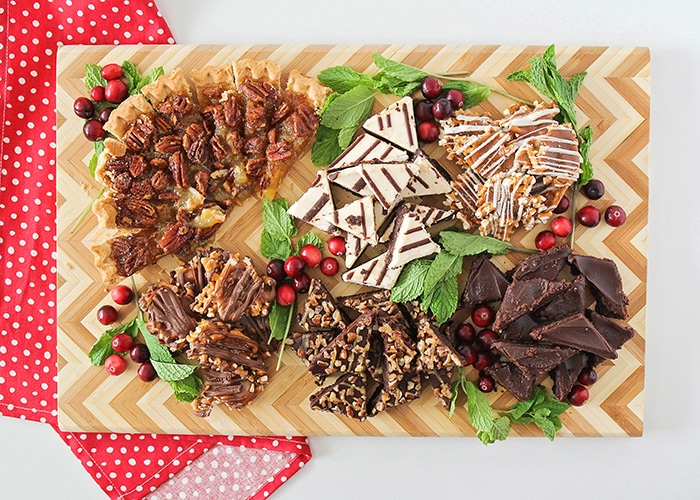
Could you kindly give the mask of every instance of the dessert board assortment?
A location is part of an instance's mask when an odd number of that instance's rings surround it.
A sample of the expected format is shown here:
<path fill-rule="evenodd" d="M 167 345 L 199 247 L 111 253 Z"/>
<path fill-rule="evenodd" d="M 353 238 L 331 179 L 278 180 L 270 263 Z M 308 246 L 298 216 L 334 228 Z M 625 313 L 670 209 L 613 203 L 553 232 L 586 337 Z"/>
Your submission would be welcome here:
<path fill-rule="evenodd" d="M 517 246 L 532 248 L 536 231 L 514 230 L 546 219 L 576 177 L 570 167 L 580 161 L 571 129 L 554 123 L 558 108 L 513 109 L 505 118 L 472 122 L 468 114 L 443 124 L 442 147 L 430 143 L 419 150 L 411 100 L 377 93 L 374 111 L 348 151 L 327 169 L 318 169 L 303 152 L 328 92 L 311 78 L 327 67 L 343 65 L 371 74 L 373 53 L 436 73 L 468 69 L 471 79 L 534 101 L 540 99 L 529 85 L 504 79 L 543 51 L 542 47 L 368 46 L 176 46 L 172 47 L 67 47 L 59 52 L 58 97 L 59 422 L 63 429 L 83 431 L 340 435 L 475 435 L 459 399 L 454 415 L 449 416 L 450 380 L 462 360 L 433 322 L 408 303 L 401 312 L 382 304 L 406 264 L 441 250 L 425 228 L 456 219 Z M 498 409 L 529 397 L 536 376 L 552 369 L 553 393 L 563 400 L 574 382 L 569 374 L 588 363 L 601 374 L 586 405 L 562 413 L 560 435 L 641 435 L 643 402 L 649 106 L 649 53 L 642 48 L 560 47 L 556 54 L 562 74 L 589 73 L 576 101 L 580 122 L 592 124 L 596 142 L 591 154 L 596 176 L 608 187 L 605 200 L 623 205 L 630 216 L 623 228 L 578 226 L 573 254 L 539 257 L 543 268 L 561 265 L 553 276 L 533 276 L 499 288 L 503 304 L 494 319 L 502 332 L 535 313 L 542 320 L 527 327 L 539 348 L 538 367 L 528 365 L 533 343 L 522 344 L 516 335 L 495 341 L 492 347 L 513 362 L 488 368 L 486 372 L 508 391 L 489 392 L 489 402 Z M 162 116 L 175 89 L 186 93 L 191 75 L 199 104 L 222 102 L 237 89 L 247 116 L 262 95 L 284 93 L 279 81 L 287 81 L 284 115 L 273 130 L 248 134 L 244 159 L 257 178 L 250 186 L 239 171 L 210 177 L 224 186 L 211 201 L 195 194 L 218 192 L 198 184 L 191 188 L 174 177 L 182 208 L 195 206 L 182 220 L 203 222 L 202 241 L 216 228 L 213 244 L 232 253 L 203 252 L 186 264 L 165 251 L 124 272 L 123 265 L 142 244 L 122 252 L 129 257 L 105 267 L 105 232 L 93 218 L 71 230 L 100 187 L 85 167 L 93 153 L 71 111 L 75 98 L 84 93 L 85 63 L 104 64 L 127 59 L 143 71 L 162 65 L 168 75 L 131 99 L 136 113 L 121 112 L 104 126 L 133 151 L 144 147 L 143 133 L 161 125 L 117 126 L 135 122 L 137 116 Z M 252 190 L 269 198 L 279 182 L 277 195 L 288 200 L 298 225 L 328 239 L 338 226 L 347 236 L 346 268 L 335 276 L 313 275 L 308 298 L 300 298 L 302 327 L 336 326 L 338 331 L 305 332 L 295 327 L 276 371 L 263 361 L 271 347 L 251 340 L 216 319 L 247 322 L 240 331 L 256 330 L 256 319 L 267 314 L 271 299 L 269 278 L 256 276 L 268 263 L 259 250 L 263 230 L 259 198 L 246 196 Z M 105 328 L 93 319 L 109 292 L 105 285 L 133 274 L 152 332 L 174 349 L 187 341 L 213 396 L 196 399 L 196 418 L 190 405 L 177 402 L 165 383 L 143 384 L 134 377 L 113 377 L 91 365 L 87 353 Z M 169 171 L 180 172 L 185 164 L 201 178 L 203 133 L 183 109 L 162 127 L 150 165 L 156 173 L 178 130 L 177 149 L 183 152 Z M 119 172 L 143 173 L 144 166 L 101 161 L 97 173 L 112 191 L 111 197 L 101 194 L 97 212 L 114 225 L 120 214 Z M 179 333 L 171 331 L 164 303 L 174 303 L 170 274 L 175 270 L 176 281 L 196 296 L 192 305 L 203 317 Z M 486 172 L 478 147 L 528 136 L 533 123 L 540 132 L 525 155 L 490 158 Z M 474 260 L 487 280 L 516 267 L 508 276 L 522 272 L 525 254 L 512 253 Z M 207 171 L 226 171 L 227 154 L 213 144 L 235 129 L 232 112 L 225 109 L 208 139 L 216 164 Z M 500 117 L 513 101 L 496 94 L 470 111 Z M 615 279 L 599 284 L 594 279 L 610 261 L 585 256 L 607 257 L 616 263 Z M 451 203 L 440 208 L 415 203 L 417 196 L 448 195 Z M 330 184 L 357 195 L 343 206 L 333 206 Z M 235 354 L 222 355 L 216 340 L 233 334 L 239 347 Z M 554 281 L 566 261 L 586 280 Z M 477 277 L 465 274 L 459 282 L 483 301 Z M 206 265 L 217 267 L 217 275 L 205 287 L 195 276 Z M 586 311 L 582 294 L 587 282 L 596 300 L 595 312 Z M 567 331 L 594 331 L 599 336 L 583 345 Z M 512 435 L 542 435 L 536 426 L 513 425 Z M 333 297 L 359 314 L 354 321 L 343 317 Z M 111 159 L 127 157 L 116 141 L 105 149 Z M 527 294 L 548 305 L 535 311 L 522 301 Z M 157 237 L 168 242 L 183 231 L 166 227 Z M 382 352 L 383 364 L 364 362 L 369 352 Z M 227 73 L 202 70 L 232 66 L 238 90 Z M 238 380 L 235 394 L 222 389 L 222 380 Z M 339 371 L 347 372 L 322 389 L 316 385 Z M 121 307 L 119 320 L 126 321 L 136 310 Z M 475 207 L 472 190 L 487 193 Z M 433 389 L 420 390 L 421 373 L 429 382 Z M 417 352 L 408 328 L 417 327 Z M 247 362 L 228 364 L 221 359 L 239 359 L 240 352 Z M 609 317 L 628 318 L 623 329 Z M 241 294 L 239 280 L 256 293 Z M 233 203 L 219 198 L 245 193 Z M 566 321 L 546 321 L 561 314 L 566 309 Z M 508 177 L 494 175 L 505 164 Z M 266 163 L 268 171 L 260 174 L 255 166 Z M 230 209 L 213 215 L 214 205 Z M 361 150 L 363 162 L 351 160 Z M 372 247 L 385 243 L 385 253 Z"/>

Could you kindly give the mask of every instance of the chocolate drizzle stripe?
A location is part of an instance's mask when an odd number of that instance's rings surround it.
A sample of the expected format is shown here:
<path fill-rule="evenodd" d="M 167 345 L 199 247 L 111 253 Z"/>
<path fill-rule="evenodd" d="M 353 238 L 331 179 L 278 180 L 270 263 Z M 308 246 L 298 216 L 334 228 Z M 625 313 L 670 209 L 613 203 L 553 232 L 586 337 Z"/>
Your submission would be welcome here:
<path fill-rule="evenodd" d="M 401 189 L 397 183 L 395 179 L 386 167 L 381 167 L 380 171 L 385 178 L 389 182 L 396 192 L 399 192 Z"/>
<path fill-rule="evenodd" d="M 302 220 L 308 222 L 314 218 L 326 204 L 330 199 L 329 195 L 327 193 L 323 193 L 320 197 L 318 201 L 312 206 L 302 218 Z"/>
<path fill-rule="evenodd" d="M 374 181 L 371 176 L 367 175 L 367 172 L 363 169 L 364 174 L 365 172 L 366 179 L 370 187 L 379 200 L 383 206 L 390 206 L 388 201 Z"/>
<path fill-rule="evenodd" d="M 408 134 L 409 144 L 410 146 L 414 146 L 414 143 L 412 131 L 412 127 L 410 121 L 409 113 L 408 111 L 407 104 L 404 102 L 402 105 L 403 115 L 404 117 L 406 130 Z"/>
<path fill-rule="evenodd" d="M 397 252 L 397 255 L 426 245 L 430 245 L 433 241 L 429 238 L 425 238 L 416 242 L 408 243 L 399 248 Z"/>

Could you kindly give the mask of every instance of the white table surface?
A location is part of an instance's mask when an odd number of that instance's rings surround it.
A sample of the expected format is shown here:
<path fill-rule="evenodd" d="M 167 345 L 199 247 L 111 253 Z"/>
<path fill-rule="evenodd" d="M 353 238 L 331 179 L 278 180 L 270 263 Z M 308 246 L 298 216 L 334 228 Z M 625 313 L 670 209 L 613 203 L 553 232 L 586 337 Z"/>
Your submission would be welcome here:
<path fill-rule="evenodd" d="M 298 1 L 161 0 L 157 1 L 179 44 L 220 43 L 392 43 L 630 45 L 650 47 L 652 58 L 651 194 L 650 201 L 645 431 L 643 438 L 559 438 L 555 440 L 512 438 L 487 448 L 473 438 L 310 438 L 314 458 L 273 495 L 276 499 L 309 499 L 493 497 L 644 498 L 700 498 L 700 373 L 694 355 L 700 351 L 700 327 L 693 313 L 700 307 L 700 250 L 700 162 L 697 155 L 700 127 L 700 4 L 696 0 L 668 1 L 623 0 L 499 2 L 437 1 Z M 0 417 L 0 498 L 93 499 L 106 498 L 58 436 L 48 426 Z"/>

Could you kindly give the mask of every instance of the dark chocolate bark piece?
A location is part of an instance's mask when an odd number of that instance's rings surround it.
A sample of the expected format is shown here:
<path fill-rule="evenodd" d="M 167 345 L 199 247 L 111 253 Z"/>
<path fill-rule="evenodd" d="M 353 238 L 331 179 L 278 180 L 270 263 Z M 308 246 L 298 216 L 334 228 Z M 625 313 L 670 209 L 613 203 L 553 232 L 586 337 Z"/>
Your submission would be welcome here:
<path fill-rule="evenodd" d="M 476 259 L 471 267 L 462 299 L 462 302 L 465 307 L 471 307 L 479 303 L 483 303 L 494 302 L 502 300 L 509 283 L 504 274 L 494 265 L 486 254 L 480 254 Z"/>
<path fill-rule="evenodd" d="M 551 281 L 541 278 L 532 278 L 534 279 L 516 280 L 507 288 L 501 305 L 495 317 L 493 328 L 498 332 L 514 321 L 518 318 L 539 308 L 546 304 L 567 290 L 567 282 L 561 282 Z"/>
<path fill-rule="evenodd" d="M 386 313 L 396 320 L 403 320 L 403 315 L 400 310 L 398 305 L 390 300 L 391 291 L 385 289 L 381 290 L 371 291 L 348 296 L 340 297 L 336 301 L 342 306 L 353 310 L 362 313 L 373 309 L 377 309 Z"/>
<path fill-rule="evenodd" d="M 513 280 L 518 280 L 538 278 L 542 278 L 550 281 L 556 279 L 567 263 L 567 259 L 571 253 L 571 249 L 566 245 L 559 245 L 543 252 L 538 253 L 527 258 L 520 262 L 512 271 L 511 276 Z"/>
<path fill-rule="evenodd" d="M 619 324 L 617 321 L 592 311 L 588 310 L 586 313 L 588 317 L 599 332 L 603 336 L 613 349 L 618 350 L 629 340 L 634 336 L 635 332 L 631 327 Z M 592 366 L 596 366 L 605 360 L 598 356 L 591 356 L 588 363 Z"/>
<path fill-rule="evenodd" d="M 541 325 L 531 331 L 530 335 L 533 339 L 570 347 L 583 351 L 598 355 L 602 357 L 614 359 L 618 356 L 615 351 L 582 312 L 551 322 Z"/>
<path fill-rule="evenodd" d="M 454 367 L 449 367 L 441 370 L 431 371 L 423 374 L 427 377 L 428 382 L 432 389 L 434 395 L 440 402 L 445 409 L 449 410 L 453 396 L 452 383 L 452 379 L 454 371 Z"/>
<path fill-rule="evenodd" d="M 533 313 L 538 322 L 547 322 L 557 320 L 575 313 L 582 312 L 586 309 L 587 303 L 586 288 L 587 290 L 587 281 L 581 274 L 572 281 L 568 282 L 568 289 L 562 294 L 555 298 L 547 304 Z"/>
<path fill-rule="evenodd" d="M 523 371 L 526 377 L 534 379 L 543 373 L 547 372 L 565 360 L 574 355 L 577 351 L 573 348 L 554 346 L 544 346 L 530 342 L 518 341 L 498 340 L 493 342 L 492 347 L 499 352 Z"/>
<path fill-rule="evenodd" d="M 530 340 L 529 334 L 534 328 L 538 326 L 538 323 L 534 321 L 529 314 L 525 314 L 511 323 L 499 332 L 500 337 L 505 340 Z"/>
<path fill-rule="evenodd" d="M 367 416 L 367 382 L 365 373 L 345 373 L 339 377 L 335 383 L 331 385 L 320 389 L 310 396 L 310 405 L 312 409 L 331 412 L 346 416 L 361 421 L 365 420 Z"/>
<path fill-rule="evenodd" d="M 416 372 L 406 373 L 398 382 L 393 390 L 389 390 L 383 385 L 379 385 L 369 401 L 369 415 L 374 416 L 390 407 L 396 406 L 403 404 L 419 397 L 421 392 L 421 382 L 420 375 Z"/>
<path fill-rule="evenodd" d="M 553 381 L 553 391 L 555 398 L 559 401 L 564 401 L 567 397 L 573 386 L 576 382 L 578 376 L 583 368 L 585 367 L 588 360 L 588 354 L 579 352 L 564 361 L 553 369 L 550 374 Z"/>
<path fill-rule="evenodd" d="M 314 278 L 311 283 L 310 289 L 298 322 L 305 330 L 328 329 L 336 329 L 341 330 L 345 328 L 348 323 L 347 318 L 321 280 Z"/>
<path fill-rule="evenodd" d="M 308 363 L 338 335 L 337 330 L 319 330 L 310 332 L 293 332 L 287 342 L 291 346 L 298 357 Z"/>
<path fill-rule="evenodd" d="M 522 370 L 512 363 L 497 363 L 486 369 L 486 373 L 493 377 L 495 381 L 507 390 L 520 401 L 527 401 L 531 396 L 534 386 L 535 379 L 527 376 Z"/>
<path fill-rule="evenodd" d="M 418 352 L 417 365 L 419 370 L 425 372 L 440 371 L 448 367 L 453 368 L 457 366 L 464 366 L 464 360 L 447 337 L 442 333 L 437 325 L 426 317 L 422 317 L 419 321 L 417 332 L 417 348 Z"/>
<path fill-rule="evenodd" d="M 627 308 L 629 300 L 623 289 L 622 280 L 616 265 L 611 259 L 590 256 L 572 255 L 568 258 L 573 265 L 587 280 L 591 286 L 591 290 L 596 300 L 595 311 L 605 316 L 622 319 L 626 319 L 628 315 Z"/>

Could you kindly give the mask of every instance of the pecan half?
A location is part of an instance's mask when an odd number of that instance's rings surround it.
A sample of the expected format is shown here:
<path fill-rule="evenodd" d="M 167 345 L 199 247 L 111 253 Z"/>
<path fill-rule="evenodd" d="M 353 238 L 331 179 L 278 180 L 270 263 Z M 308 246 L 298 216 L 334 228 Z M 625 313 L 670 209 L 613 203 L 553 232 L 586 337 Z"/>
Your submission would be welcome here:
<path fill-rule="evenodd" d="M 172 128 L 168 120 L 164 117 L 160 115 L 154 115 L 152 119 L 155 128 L 158 133 L 163 134 L 171 132 Z"/>
<path fill-rule="evenodd" d="M 256 156 L 262 155 L 264 150 L 265 146 L 263 139 L 259 137 L 251 137 L 245 141 L 244 152 L 249 155 Z"/>
<path fill-rule="evenodd" d="M 185 168 L 184 161 L 184 155 L 182 151 L 179 151 L 170 156 L 169 161 L 169 168 L 176 184 L 179 188 L 184 188 L 189 186 L 189 182 Z"/>
<path fill-rule="evenodd" d="M 244 145 L 244 140 L 241 134 L 237 131 L 233 131 L 228 133 L 226 139 L 231 148 L 233 152 L 239 152 L 243 149 Z"/>
<path fill-rule="evenodd" d="M 116 263 L 120 275 L 125 276 L 130 276 L 136 272 L 150 264 L 154 259 L 149 253 L 148 239 L 144 236 L 124 236 L 117 237 L 111 241 L 111 253 L 113 258 Z"/>
<path fill-rule="evenodd" d="M 290 144 L 284 141 L 278 142 L 268 145 L 266 149 L 266 155 L 268 160 L 272 162 L 276 162 L 286 160 L 292 156 L 292 152 Z"/>
<path fill-rule="evenodd" d="M 168 161 L 162 158 L 154 158 L 150 160 L 149 161 L 149 165 L 154 168 L 159 170 L 163 170 L 168 168 Z"/>
<path fill-rule="evenodd" d="M 182 146 L 182 139 L 177 135 L 174 134 L 161 137 L 155 145 L 155 151 L 162 154 L 171 154 L 176 152 L 180 150 Z"/>
<path fill-rule="evenodd" d="M 223 93 L 223 89 L 221 85 L 218 85 L 209 87 L 203 89 L 202 94 L 212 101 L 218 101 L 221 97 Z"/>
<path fill-rule="evenodd" d="M 284 119 L 290 112 L 291 108 L 287 102 L 282 102 L 280 106 L 276 109 L 272 117 L 271 121 L 272 125 L 275 125 Z"/>
<path fill-rule="evenodd" d="M 127 198 L 125 203 L 121 206 L 117 218 L 117 225 L 121 227 L 138 227 L 143 228 L 152 226 L 156 223 L 157 212 L 155 208 L 146 201 L 139 199 L 131 198 Z"/>
<path fill-rule="evenodd" d="M 161 191 L 167 188 L 169 181 L 169 177 L 167 173 L 162 170 L 157 170 L 153 175 L 151 179 L 151 185 L 155 191 Z"/>
<path fill-rule="evenodd" d="M 266 123 L 265 111 L 263 106 L 252 102 L 248 102 L 246 108 L 246 123 L 247 127 L 251 130 L 257 130 L 265 127 Z"/>
<path fill-rule="evenodd" d="M 277 130 L 274 128 L 272 128 L 268 131 L 267 136 L 267 140 L 268 144 L 271 144 L 277 142 Z"/>
<path fill-rule="evenodd" d="M 209 186 L 210 178 L 209 174 L 205 171 L 197 171 L 194 175 L 195 184 L 195 188 L 198 192 L 204 196 L 206 196 Z"/>
<path fill-rule="evenodd" d="M 246 165 L 246 174 L 256 177 L 260 177 L 262 174 L 267 164 L 267 160 L 265 157 L 250 159 Z"/>
<path fill-rule="evenodd" d="M 112 157 L 108 159 L 106 166 L 107 169 L 117 172 L 122 172 L 128 170 L 130 166 L 130 157 L 126 156 L 120 156 L 118 157 Z"/>
<path fill-rule="evenodd" d="M 227 153 L 226 147 L 224 143 L 220 138 L 215 136 L 210 141 L 210 147 L 213 155 L 216 160 L 221 160 L 226 157 Z"/>
<path fill-rule="evenodd" d="M 145 160 L 142 156 L 138 155 L 134 155 L 132 158 L 129 170 L 131 175 L 135 178 L 140 176 L 145 170 L 147 165 Z"/>
<path fill-rule="evenodd" d="M 174 202 L 178 200 L 179 196 L 176 192 L 172 191 L 166 191 L 158 193 L 157 199 L 163 201 Z"/>
<path fill-rule="evenodd" d="M 269 94 L 268 89 L 260 82 L 253 81 L 249 81 L 238 85 L 238 88 L 248 100 L 258 103 L 263 103 L 267 101 Z"/>
<path fill-rule="evenodd" d="M 126 172 L 122 172 L 115 177 L 112 182 L 112 186 L 116 191 L 124 193 L 129 191 L 131 184 L 132 178 L 130 174 Z"/>
<path fill-rule="evenodd" d="M 230 127 L 237 129 L 241 128 L 243 117 L 241 111 L 238 106 L 234 95 L 229 94 L 226 99 L 223 103 L 223 111 L 225 123 Z"/>
<path fill-rule="evenodd" d="M 186 130 L 186 135 L 190 137 L 193 141 L 200 140 L 206 138 L 206 133 L 204 129 L 200 124 L 196 123 L 191 123 Z"/>
<path fill-rule="evenodd" d="M 193 163 L 200 164 L 205 160 L 206 156 L 206 143 L 202 138 L 193 142 L 187 149 L 187 156 Z"/>
<path fill-rule="evenodd" d="M 171 97 L 172 108 L 174 112 L 182 114 L 190 112 L 193 108 L 193 104 L 191 100 L 186 95 L 176 94 Z"/>
<path fill-rule="evenodd" d="M 174 223 L 170 228 L 166 230 L 159 242 L 159 245 L 165 253 L 173 253 L 177 252 L 185 246 L 188 242 L 192 240 L 196 233 L 194 229 L 178 223 Z"/>
<path fill-rule="evenodd" d="M 146 149 L 150 146 L 150 138 L 148 134 L 141 130 L 137 127 L 132 127 L 124 134 L 123 141 L 128 148 L 133 151 L 142 151 Z"/>
<path fill-rule="evenodd" d="M 150 199 L 154 196 L 155 192 L 149 181 L 143 180 L 145 181 L 133 181 L 129 191 L 132 196 L 142 199 L 146 200 Z"/>
<path fill-rule="evenodd" d="M 292 114 L 292 124 L 296 137 L 306 137 L 310 132 L 315 131 L 320 120 L 318 116 L 312 108 L 305 104 L 300 104 L 297 109 L 296 113 Z"/>

